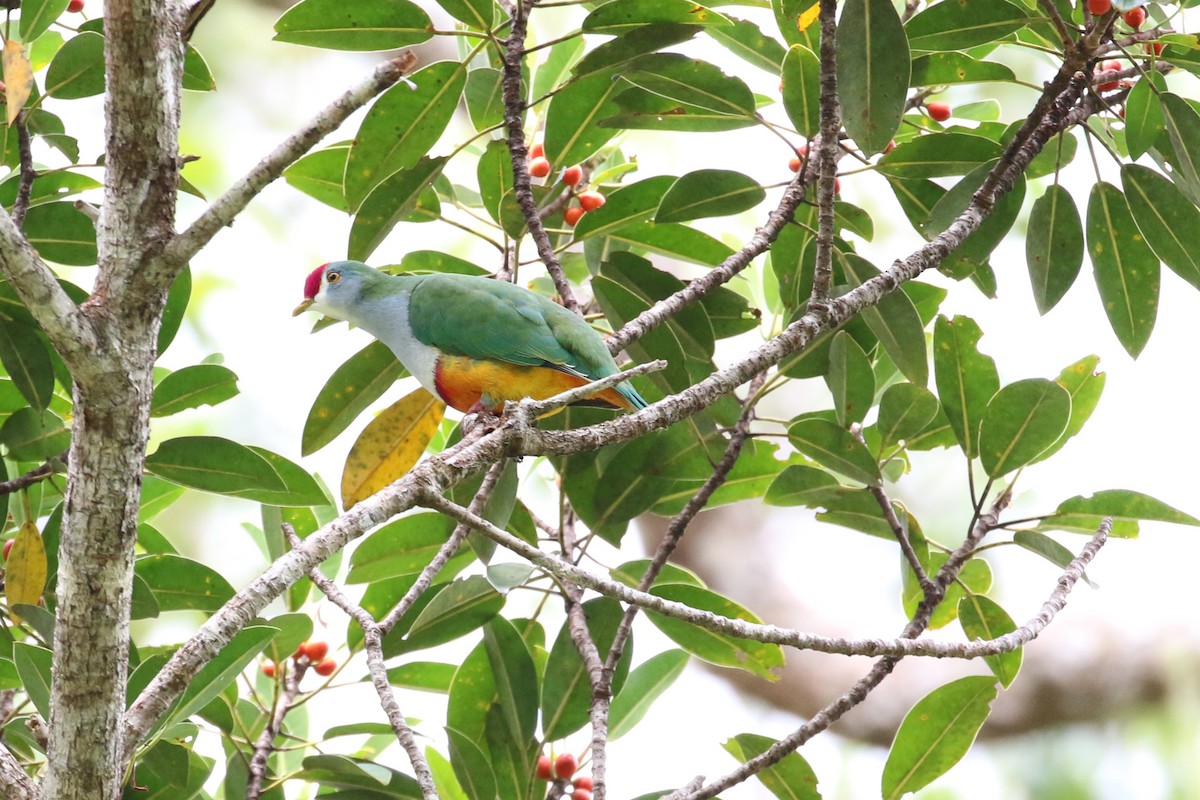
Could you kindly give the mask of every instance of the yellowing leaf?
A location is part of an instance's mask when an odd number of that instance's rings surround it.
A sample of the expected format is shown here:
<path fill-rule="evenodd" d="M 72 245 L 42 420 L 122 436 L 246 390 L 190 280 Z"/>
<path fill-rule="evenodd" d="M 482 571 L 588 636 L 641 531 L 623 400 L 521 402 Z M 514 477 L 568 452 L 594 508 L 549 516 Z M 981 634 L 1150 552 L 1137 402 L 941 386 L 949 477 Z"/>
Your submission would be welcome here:
<path fill-rule="evenodd" d="M 819 3 L 815 3 L 800 15 L 797 21 L 798 31 L 803 32 L 817 20 L 820 12 Z"/>
<path fill-rule="evenodd" d="M 11 126 L 29 98 L 33 85 L 33 74 L 31 65 L 22 43 L 9 38 L 4 44 L 2 61 L 7 107 L 7 124 Z"/>
<path fill-rule="evenodd" d="M 40 533 L 35 523 L 28 520 L 22 524 L 14 541 L 7 562 L 5 577 L 5 592 L 11 615 L 16 621 L 18 615 L 11 613 L 11 607 L 17 604 L 38 605 L 47 579 L 48 566 L 44 544 Z"/>
<path fill-rule="evenodd" d="M 438 429 L 445 411 L 445 404 L 423 389 L 417 389 L 385 410 L 366 427 L 349 452 L 343 472 L 341 491 L 344 509 L 348 509 L 404 475 L 417 462 Z"/>

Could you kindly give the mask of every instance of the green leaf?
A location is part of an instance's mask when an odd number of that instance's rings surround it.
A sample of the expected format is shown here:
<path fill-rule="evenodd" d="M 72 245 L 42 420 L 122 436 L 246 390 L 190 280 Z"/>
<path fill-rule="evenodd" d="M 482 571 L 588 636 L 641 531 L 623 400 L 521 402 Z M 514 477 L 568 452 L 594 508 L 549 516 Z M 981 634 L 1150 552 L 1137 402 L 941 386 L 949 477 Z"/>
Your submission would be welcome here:
<path fill-rule="evenodd" d="M 572 639 L 569 627 L 564 624 L 555 640 L 545 665 L 541 696 L 541 711 L 543 738 L 550 740 L 563 739 L 588 724 L 592 698 L 592 692 L 587 670 Z M 602 658 L 608 653 L 624 614 L 621 604 L 609 598 L 596 598 L 583 603 L 588 630 Z M 623 652 L 613 679 L 613 694 L 621 693 L 630 664 L 632 648 L 629 643 Z"/>
<path fill-rule="evenodd" d="M 801 452 L 823 466 L 856 481 L 872 486 L 879 486 L 882 480 L 878 464 L 867 448 L 848 431 L 825 419 L 807 418 L 794 423 L 788 427 L 788 440 Z"/>
<path fill-rule="evenodd" d="M 1035 301 L 1040 313 L 1044 315 L 1058 303 L 1074 282 L 1081 268 L 1084 252 L 1084 244 L 1082 223 L 1071 193 L 1061 185 L 1055 184 L 1047 188 L 1046 192 L 1036 200 L 1030 213 L 1026 242 L 1026 258 Z"/>
<path fill-rule="evenodd" d="M 881 298 L 878 303 L 862 310 L 861 316 L 878 339 L 881 346 L 907 379 L 922 386 L 928 382 L 928 360 L 924 330 L 924 324 L 907 294 L 902 291 L 893 291 Z M 878 270 L 865 259 L 853 253 L 839 253 L 839 262 L 850 284 L 859 285 L 879 274 Z"/>
<path fill-rule="evenodd" d="M 145 466 L 150 473 L 179 485 L 220 494 L 233 494 L 249 489 L 283 491 L 288 488 L 268 461 L 247 447 L 222 437 L 176 437 L 161 443 L 155 453 L 146 457 Z"/>
<path fill-rule="evenodd" d="M 619 93 L 614 99 L 621 112 L 604 118 L 597 123 L 599 128 L 626 130 L 652 130 L 662 132 L 715 132 L 732 130 L 753 126 L 757 120 L 744 114 L 732 114 L 699 105 L 691 104 L 636 86 Z"/>
<path fill-rule="evenodd" d="M 491 28 L 494 20 L 494 0 L 438 0 L 439 5 L 455 18 L 473 28 L 485 31 Z"/>
<path fill-rule="evenodd" d="M 510 743 L 520 745 L 532 742 L 538 711 L 538 677 L 532 658 L 526 645 L 512 623 L 502 617 L 496 617 L 485 627 L 483 646 L 487 655 L 503 722 L 504 731 Z"/>
<path fill-rule="evenodd" d="M 91 219 L 69 202 L 54 202 L 34 206 L 28 210 L 24 226 L 26 237 L 44 259 L 67 266 L 89 266 L 97 263 L 97 251 L 95 227 Z"/>
<path fill-rule="evenodd" d="M 610 577 L 630 587 L 638 587 L 650 564 L 650 559 L 638 559 L 620 565 L 610 571 Z M 668 562 L 663 567 L 652 584 L 654 586 L 676 583 L 704 587 L 703 581 L 691 571 Z"/>
<path fill-rule="evenodd" d="M 997 142 L 979 135 L 962 133 L 938 133 L 920 136 L 898 145 L 878 161 L 877 168 L 885 176 L 907 179 L 930 178 L 966 174 L 981 164 L 1000 157 L 1002 153 L 1001 145 Z"/>
<path fill-rule="evenodd" d="M 275 24 L 276 40 L 309 46 L 340 50 L 363 51 L 389 50 L 421 43 L 431 38 L 433 26 L 427 14 L 416 4 L 407 0 L 391 0 L 385 3 L 346 3 L 341 0 L 304 0 L 290 8 Z"/>
<path fill-rule="evenodd" d="M 796 752 L 789 752 L 776 762 L 756 773 L 755 777 L 776 797 L 782 800 L 821 800 L 821 795 L 817 789 L 818 780 L 816 774 L 806 760 Z M 765 752 L 778 743 L 773 739 L 758 734 L 742 733 L 728 740 L 723 744 L 723 748 L 743 764 Z"/>
<path fill-rule="evenodd" d="M 1003 608 L 985 595 L 967 594 L 959 601 L 958 616 L 965 635 L 970 640 L 992 640 L 1016 630 L 1017 626 Z M 1016 678 L 1023 660 L 1023 652 L 1020 647 L 1012 651 L 992 656 L 984 656 L 984 660 L 1004 688 L 1008 688 Z"/>
<path fill-rule="evenodd" d="M 1020 212 L 1025 192 L 1025 179 L 1019 176 L 1010 190 L 997 200 L 993 210 L 938 267 L 942 272 L 958 279 L 977 274 L 995 248 L 1009 231 Z M 950 227 L 973 201 L 975 193 L 984 182 L 994 166 L 994 162 L 988 162 L 977 167 L 940 198 L 930 213 L 929 221 L 923 232 L 926 237 L 931 239 Z M 985 292 L 989 296 L 993 296 L 995 291 Z"/>
<path fill-rule="evenodd" d="M 1148 495 L 1136 491 L 1118 489 L 1101 491 L 1087 497 L 1075 496 L 1061 503 L 1056 511 L 1056 515 L 1079 514 L 1095 515 L 1099 517 L 1111 516 L 1116 520 L 1144 520 L 1196 526 L 1200 526 L 1200 520 Z"/>
<path fill-rule="evenodd" d="M 265 625 L 250 625 L 239 632 L 199 671 L 189 684 L 163 727 L 169 727 L 171 722 L 186 719 L 210 703 L 245 670 L 266 647 L 277 632 L 275 628 Z"/>
<path fill-rule="evenodd" d="M 351 556 L 347 583 L 370 583 L 389 578 L 420 573 L 450 536 L 453 525 L 448 519 L 437 513 L 425 512 L 405 516 L 371 533 L 355 549 Z"/>
<path fill-rule="evenodd" d="M 1022 529 L 1014 532 L 1013 541 L 1017 545 L 1038 555 L 1060 568 L 1065 569 L 1074 559 L 1074 554 L 1064 546 L 1050 537 L 1035 530 Z M 1088 577 L 1085 573 L 1082 577 L 1092 588 L 1098 588 Z"/>
<path fill-rule="evenodd" d="M 804 465 L 794 464 L 786 467 L 773 481 L 765 494 L 764 501 L 767 505 L 786 506 L 804 505 L 809 507 L 824 506 L 830 499 L 838 496 L 842 487 L 836 478 L 823 470 Z"/>
<path fill-rule="evenodd" d="M 950 3 L 939 3 L 929 6 L 910 20 L 905 27 L 911 49 L 931 51 L 962 50 L 998 40 L 1018 30 L 1033 21 L 1025 10 L 1004 0 L 958 0 Z"/>
<path fill-rule="evenodd" d="M 22 42 L 31 43 L 40 36 L 66 11 L 69 0 L 25 0 L 21 5 L 18 39 Z"/>
<path fill-rule="evenodd" d="M 969 459 L 978 454 L 979 426 L 989 402 L 999 389 L 999 376 L 992 358 L 979 352 L 978 342 L 982 332 L 972 319 L 961 315 L 950 319 L 939 315 L 934 328 L 934 362 L 937 390 L 942 407 L 960 445 Z"/>
<path fill-rule="evenodd" d="M 698 25 L 660 23 L 644 25 L 594 48 L 576 63 L 572 71 L 577 77 L 604 70 L 612 70 L 642 56 L 660 51 L 665 48 L 691 39 L 704 28 Z"/>
<path fill-rule="evenodd" d="M 236 593 L 224 577 L 211 568 L 199 562 L 174 554 L 155 554 L 138 559 L 135 564 L 135 574 L 144 580 L 153 592 L 161 611 L 192 610 L 215 612 Z"/>
<path fill-rule="evenodd" d="M 237 375 L 224 366 L 213 364 L 200 364 L 183 368 L 166 376 L 155 388 L 150 412 L 152 417 L 162 417 L 204 405 L 214 406 L 238 394 Z"/>
<path fill-rule="evenodd" d="M 979 444 L 981 462 L 990 478 L 998 478 L 1030 463 L 1058 440 L 1066 429 L 1071 410 L 1071 398 L 1067 391 L 1056 383 L 1043 379 L 1027 379 L 1006 386 L 996 393 L 989 403 L 980 425 Z"/>
<path fill-rule="evenodd" d="M 39 205 L 92 189 L 100 188 L 101 184 L 91 177 L 65 170 L 55 170 L 39 174 L 35 179 L 30 190 L 29 201 L 31 206 Z M 20 173 L 15 173 L 0 183 L 0 205 L 11 208 L 15 201 L 20 181 Z"/>
<path fill-rule="evenodd" d="M 777 74 L 783 64 L 786 52 L 782 45 L 776 40 L 762 33 L 761 29 L 752 22 L 727 16 L 731 24 L 720 26 L 709 26 L 704 30 L 712 39 L 747 62 L 772 74 Z"/>
<path fill-rule="evenodd" d="M 301 442 L 301 453 L 306 456 L 320 450 L 340 434 L 395 382 L 408 374 L 389 348 L 381 342 L 373 341 L 336 369 L 319 392 L 306 419 Z"/>
<path fill-rule="evenodd" d="M 648 712 L 650 705 L 668 689 L 683 671 L 690 659 L 688 654 L 681 650 L 668 650 L 654 656 L 631 671 L 623 687 L 613 699 L 610 709 L 608 739 L 613 741 L 633 730 Z"/>
<path fill-rule="evenodd" d="M 0 428 L 0 441 L 7 449 L 7 457 L 13 460 L 28 461 L 41 461 L 62 454 L 71 443 L 71 434 L 59 417 L 49 410 L 38 411 L 31 407 L 23 407 L 8 417 Z"/>
<path fill-rule="evenodd" d="M 632 69 L 621 74 L 621 78 L 659 96 L 724 115 L 753 118 L 756 112 L 756 105 L 753 94 L 745 83 L 738 78 L 727 75 L 713 64 L 679 54 L 662 53 L 649 55 L 635 62 Z"/>
<path fill-rule="evenodd" d="M 831 343 L 829 354 L 830 366 L 825 378 L 834 399 L 834 408 L 839 426 L 846 427 L 853 423 L 861 423 L 872 406 L 875 392 L 875 379 L 870 360 L 850 335 L 843 330 L 836 333 Z"/>
<path fill-rule="evenodd" d="M 753 208 L 765 199 L 766 193 L 759 183 L 748 176 L 735 171 L 715 169 L 703 169 L 688 173 L 678 178 L 662 198 L 654 219 L 659 224 L 683 222 L 695 219 L 736 214 Z"/>
<path fill-rule="evenodd" d="M 667 191 L 678 180 L 672 176 L 662 175 L 635 182 L 621 187 L 608 196 L 605 205 L 584 215 L 575 228 L 574 237 L 577 242 L 593 236 L 606 235 L 630 225 L 651 220 Z"/>
<path fill-rule="evenodd" d="M 319 506 L 329 505 L 329 501 L 321 487 L 311 474 L 295 463 L 277 454 L 259 447 L 251 446 L 249 450 L 264 459 L 273 470 L 284 486 L 282 490 L 260 488 L 249 486 L 241 490 L 224 492 L 230 496 L 238 497 L 273 506 L 288 507 Z"/>
<path fill-rule="evenodd" d="M 962 83 L 997 82 L 1012 82 L 1017 79 L 1011 68 L 1004 64 L 976 59 L 962 52 L 951 51 L 930 54 L 913 58 L 909 83 L 911 87 L 935 86 Z"/>
<path fill-rule="evenodd" d="M 503 123 L 503 110 L 502 87 L 503 73 L 499 70 L 488 68 L 481 68 L 470 71 L 467 75 L 464 91 L 464 96 L 469 116 L 477 132 Z"/>
<path fill-rule="evenodd" d="M 1090 417 L 1100 399 L 1106 380 L 1105 373 L 1096 371 L 1100 357 L 1092 355 L 1083 358 L 1064 368 L 1056 379 L 1056 383 L 1065 389 L 1071 397 L 1071 411 L 1069 421 L 1061 437 L 1050 447 L 1034 460 L 1042 461 L 1060 450 L 1067 442 L 1079 432 Z"/>
<path fill-rule="evenodd" d="M 727 25 L 731 22 L 723 15 L 690 0 L 614 0 L 596 7 L 582 22 L 581 29 L 586 33 L 617 35 L 630 33 L 645 25 L 671 23 L 708 26 L 713 25 Z"/>
<path fill-rule="evenodd" d="M 1156 256 L 1178 275 L 1196 288 L 1200 288 L 1200 211 L 1170 180 L 1154 170 L 1134 164 L 1127 164 L 1122 167 L 1122 184 L 1132 217 Z"/>
<path fill-rule="evenodd" d="M 1145 71 L 1130 91 L 1125 104 L 1125 141 L 1132 159 L 1139 158 L 1152 148 L 1159 137 L 1165 130 L 1162 107 L 1159 98 L 1160 93 L 1166 92 L 1166 82 L 1161 72 L 1154 71 Z"/>
<path fill-rule="evenodd" d="M 780 670 L 785 662 L 781 646 L 756 642 L 714 632 L 671 617 L 666 617 L 647 610 L 646 615 L 656 627 L 688 652 L 708 662 L 721 666 L 738 668 L 770 681 L 778 680 Z M 746 608 L 730 599 L 704 588 L 680 584 L 666 584 L 652 588 L 652 594 L 673 601 L 685 604 L 695 609 L 760 624 L 760 619 Z"/>
<path fill-rule="evenodd" d="M 0 322 L 0 361 L 21 395 L 33 408 L 41 410 L 47 408 L 52 397 L 55 378 L 50 354 L 35 330 L 22 324 Z"/>
<path fill-rule="evenodd" d="M 104 36 L 93 32 L 83 32 L 67 40 L 55 55 L 46 72 L 44 94 L 58 99 L 77 99 L 101 94 L 105 88 L 104 55 Z"/>
<path fill-rule="evenodd" d="M 425 188 L 431 185 L 440 174 L 447 161 L 447 157 L 421 158 L 413 168 L 396 171 L 376 186 L 362 202 L 351 228 L 347 251 L 350 258 L 358 260 L 366 260 L 384 240 L 395 226 L 411 213 Z"/>
<path fill-rule="evenodd" d="M 352 208 L 359 208 L 371 190 L 399 170 L 413 170 L 442 135 L 458 105 L 466 84 L 467 72 L 464 64 L 456 61 L 439 61 L 422 68 L 381 95 L 368 112 L 359 128 L 348 157 L 344 182 L 347 200 Z M 430 159 L 427 163 L 444 163 L 444 159 Z"/>
<path fill-rule="evenodd" d="M 990 712 L 990 703 L 996 696 L 995 680 L 991 677 L 974 676 L 959 679 L 937 689 L 918 702 L 904 718 L 892 744 L 882 776 L 882 793 L 885 800 L 899 800 L 905 793 L 917 791 L 945 773 L 965 755 Z"/>
<path fill-rule="evenodd" d="M 267 651 L 267 657 L 277 664 L 283 662 L 297 652 L 299 645 L 313 638 L 313 619 L 305 613 L 288 613 L 278 615 L 270 619 L 268 624 L 279 631 L 272 640 Z"/>
<path fill-rule="evenodd" d="M 13 659 L 24 690 L 43 719 L 50 719 L 50 698 L 52 651 L 26 642 L 16 642 L 13 646 Z"/>
<path fill-rule="evenodd" d="M 161 356 L 171 344 L 182 322 L 184 314 L 190 301 L 192 282 L 190 268 L 184 267 L 179 273 L 169 289 L 166 304 L 162 313 L 162 321 L 157 340 L 157 353 Z"/>
<path fill-rule="evenodd" d="M 417 615 L 402 642 L 385 650 L 387 657 L 430 647 L 453 640 L 481 627 L 496 616 L 504 606 L 504 596 L 495 590 L 485 577 L 477 575 L 453 581 L 435 596 L 430 603 Z"/>
<path fill-rule="evenodd" d="M 552 97 L 546 110 L 544 147 L 546 156 L 553 164 L 568 165 L 583 162 L 592 156 L 607 142 L 617 134 L 618 130 L 599 128 L 596 122 L 620 112 L 612 98 L 624 87 L 611 72 L 600 72 L 587 75 L 567 84 Z"/>
<path fill-rule="evenodd" d="M 323 796 L 337 797 L 341 800 L 422 800 L 423 794 L 416 779 L 369 759 L 358 759 L 341 755 L 318 755 L 305 758 L 302 763 L 304 769 L 289 776 L 332 789 L 342 789 L 347 791 L 323 793 Z"/>
<path fill-rule="evenodd" d="M 1123 193 L 1114 186 L 1105 182 L 1097 182 L 1092 189 L 1087 210 L 1087 240 L 1096 282 L 1105 311 L 1118 339 L 1130 355 L 1136 358 L 1146 344 L 1154 326 L 1158 302 L 1160 267 L 1158 259 L 1145 242 L 1135 223 Z"/>
<path fill-rule="evenodd" d="M 677 223 L 659 224 L 645 222 L 628 225 L 608 235 L 609 240 L 616 244 L 626 244 L 683 261 L 708 266 L 720 264 L 734 252 L 728 245 L 702 231 Z"/>
<path fill-rule="evenodd" d="M 185 56 L 184 67 L 184 73 L 182 79 L 182 88 L 191 91 L 212 91 L 218 88 L 207 63 L 201 54 L 194 47 L 188 46 Z"/>
<path fill-rule="evenodd" d="M 837 39 L 837 60 L 838 88 L 846 130 L 866 155 L 882 152 L 888 145 L 899 126 L 905 107 L 911 65 L 905 29 L 891 0 L 846 0 L 841 11 Z"/>
<path fill-rule="evenodd" d="M 294 163 L 284 171 L 283 175 L 287 183 L 305 194 L 339 211 L 350 213 L 352 210 L 346 198 L 343 184 L 347 160 L 351 146 L 351 142 L 344 142 L 309 153 Z"/>
<path fill-rule="evenodd" d="M 782 86 L 781 90 L 784 109 L 796 130 L 802 135 L 811 140 L 819 131 L 819 61 L 813 51 L 801 45 L 793 45 L 788 51 L 783 63 L 781 73 Z"/>
<path fill-rule="evenodd" d="M 877 427 L 880 437 L 880 453 L 884 453 L 889 447 L 918 434 L 937 416 L 939 405 L 937 398 L 926 388 L 908 382 L 891 385 L 884 393 L 880 400 Z"/>
<path fill-rule="evenodd" d="M 462 789 L 471 800 L 493 800 L 497 795 L 496 780 L 488 758 L 472 738 L 448 726 L 446 730 L 454 772 Z"/>
<path fill-rule="evenodd" d="M 450 691 L 457 665 L 433 662 L 409 662 L 387 670 L 389 684 L 399 687 L 445 694 Z"/>
<path fill-rule="evenodd" d="M 1175 169 L 1171 176 L 1184 192 L 1194 199 L 1200 191 L 1200 114 L 1181 96 L 1171 93 L 1162 93 L 1159 98 L 1162 105 L 1163 119 L 1174 153 L 1173 163 Z"/>
<path fill-rule="evenodd" d="M 775 445 L 759 441 L 748 443 L 724 484 L 711 497 L 708 504 L 710 508 L 729 503 L 762 498 L 783 467 Z M 663 493 L 652 509 L 655 514 L 670 515 L 679 513 L 707 479 L 697 475 L 683 477 L 676 480 L 673 488 Z M 696 451 L 702 446 L 697 442 Z"/>

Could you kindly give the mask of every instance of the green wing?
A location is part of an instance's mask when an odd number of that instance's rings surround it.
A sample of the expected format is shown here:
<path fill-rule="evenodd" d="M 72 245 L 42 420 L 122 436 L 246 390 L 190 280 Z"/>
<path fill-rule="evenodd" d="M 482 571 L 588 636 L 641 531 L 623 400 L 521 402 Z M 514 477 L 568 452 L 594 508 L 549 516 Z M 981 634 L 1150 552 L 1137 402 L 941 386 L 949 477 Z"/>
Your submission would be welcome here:
<path fill-rule="evenodd" d="M 601 337 L 579 316 L 535 293 L 513 284 L 484 278 L 449 274 L 435 274 L 424 278 L 413 290 L 409 304 L 409 322 L 416 338 L 447 353 L 479 359 L 491 359 L 527 366 L 550 366 L 591 380 L 619 371 Z"/>

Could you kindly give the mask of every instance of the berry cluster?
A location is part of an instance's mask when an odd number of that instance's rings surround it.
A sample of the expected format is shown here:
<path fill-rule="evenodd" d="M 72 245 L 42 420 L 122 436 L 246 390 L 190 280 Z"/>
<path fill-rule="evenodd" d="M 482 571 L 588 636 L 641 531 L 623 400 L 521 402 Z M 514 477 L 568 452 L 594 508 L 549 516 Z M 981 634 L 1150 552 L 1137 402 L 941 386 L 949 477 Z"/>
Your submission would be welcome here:
<path fill-rule="evenodd" d="M 1146 16 L 1145 6 L 1139 6 L 1123 13 L 1123 19 L 1126 25 L 1136 30 L 1145 22 Z M 1101 16 L 1109 13 L 1113 9 L 1112 0 L 1087 0 L 1087 8 L 1093 16 Z"/>
<path fill-rule="evenodd" d="M 592 190 L 574 193 L 578 205 L 569 206 L 564 212 L 564 221 L 569 226 L 574 227 L 585 213 L 596 209 L 604 205 L 606 198 L 602 193 Z M 544 152 L 544 146 L 540 143 L 535 143 L 530 150 L 529 174 L 536 178 L 544 178 L 551 174 L 552 167 Z M 564 169 L 557 180 L 572 190 L 582 182 L 583 172 L 581 165 L 573 165 Z"/>
<path fill-rule="evenodd" d="M 336 660 L 327 656 L 329 648 L 327 643 L 320 641 L 305 641 L 300 644 L 297 650 L 292 656 L 292 660 L 300 667 L 311 667 L 315 673 L 325 678 L 331 675 L 337 670 L 338 664 Z M 269 678 L 274 678 L 276 674 L 276 663 L 271 661 L 264 661 L 261 666 L 263 674 Z"/>
<path fill-rule="evenodd" d="M 536 770 L 537 777 L 542 780 L 549 781 L 570 781 L 570 787 L 573 791 L 570 795 L 571 800 L 592 800 L 592 794 L 593 782 L 591 777 L 586 775 L 574 776 L 580 764 L 575 755 L 570 753 L 562 753 L 553 762 L 550 756 L 543 755 L 539 757 Z"/>

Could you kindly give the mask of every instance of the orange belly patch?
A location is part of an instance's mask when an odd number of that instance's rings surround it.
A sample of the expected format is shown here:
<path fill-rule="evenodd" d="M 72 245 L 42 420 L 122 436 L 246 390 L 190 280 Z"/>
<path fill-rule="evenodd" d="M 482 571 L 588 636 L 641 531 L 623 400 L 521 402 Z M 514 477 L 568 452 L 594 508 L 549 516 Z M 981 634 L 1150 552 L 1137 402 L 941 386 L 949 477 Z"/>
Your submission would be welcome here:
<path fill-rule="evenodd" d="M 478 360 L 460 356 L 441 356 L 435 371 L 435 385 L 442 400 L 455 409 L 465 412 L 481 401 L 485 407 L 494 412 L 502 410 L 505 401 L 522 399 L 527 397 L 542 400 L 587 383 L 584 379 L 550 368 L 524 366 L 489 360 Z M 592 397 L 613 406 L 629 410 L 631 405 L 619 392 L 609 388 Z"/>

